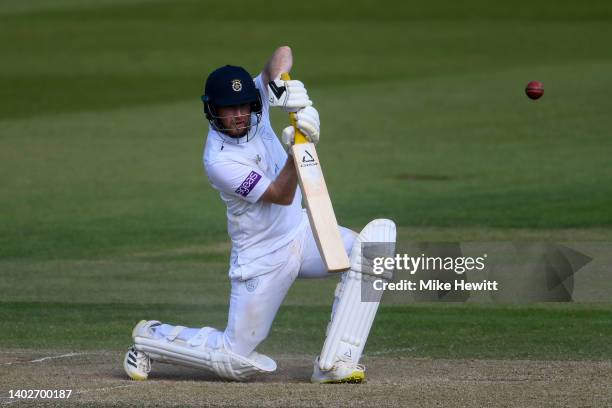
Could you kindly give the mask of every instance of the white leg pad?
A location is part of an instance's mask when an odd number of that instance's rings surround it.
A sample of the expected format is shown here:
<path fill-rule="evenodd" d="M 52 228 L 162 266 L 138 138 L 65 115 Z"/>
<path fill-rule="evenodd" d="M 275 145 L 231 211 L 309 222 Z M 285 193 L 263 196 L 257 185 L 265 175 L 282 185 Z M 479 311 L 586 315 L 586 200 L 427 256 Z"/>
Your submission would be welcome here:
<path fill-rule="evenodd" d="M 188 341 L 184 341 L 177 338 L 179 331 L 174 332 L 167 337 L 155 338 L 145 331 L 135 334 L 134 338 L 135 348 L 140 351 L 145 352 L 152 360 L 174 364 L 178 364 L 208 370 L 226 379 L 243 381 L 258 373 L 267 373 L 275 371 L 277 367 L 275 361 L 262 354 L 253 352 L 247 357 L 242 356 L 231 352 L 222 347 L 215 349 L 207 346 L 207 337 L 214 329 L 205 326 L 198 334 Z"/>
<path fill-rule="evenodd" d="M 362 281 L 369 282 L 379 279 L 391 279 L 390 272 L 382 275 L 373 275 L 371 268 L 372 257 L 378 256 L 393 257 L 395 252 L 396 228 L 392 220 L 378 219 L 371 222 L 361 231 L 352 248 L 350 257 L 351 263 L 351 269 L 345 273 L 336 290 L 337 303 L 333 312 L 331 321 L 327 328 L 326 339 L 319 360 L 319 366 L 321 370 L 331 370 L 337 361 L 342 360 L 358 363 L 362 353 L 379 305 L 382 291 L 378 292 L 375 298 L 368 298 L 369 302 L 362 302 Z M 362 247 L 363 243 L 380 243 L 384 245 L 376 245 L 374 250 L 368 250 L 362 258 Z"/>

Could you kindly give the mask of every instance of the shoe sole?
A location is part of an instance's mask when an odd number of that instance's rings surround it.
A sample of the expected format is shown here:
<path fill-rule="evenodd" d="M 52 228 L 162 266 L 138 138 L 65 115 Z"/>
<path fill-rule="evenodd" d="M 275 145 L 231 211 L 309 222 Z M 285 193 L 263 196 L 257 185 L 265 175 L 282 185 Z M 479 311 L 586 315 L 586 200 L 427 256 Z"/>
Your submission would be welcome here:
<path fill-rule="evenodd" d="M 147 379 L 149 377 L 147 376 L 142 376 L 132 372 L 131 373 L 124 359 L 124 365 L 123 363 L 124 369 L 125 371 L 128 376 L 129 377 L 133 380 L 138 381 L 143 381 Z"/>
<path fill-rule="evenodd" d="M 336 380 L 330 380 L 318 381 L 312 378 L 311 379 L 311 383 L 326 384 L 339 384 L 344 383 L 355 384 L 359 384 L 365 382 L 365 373 L 361 372 L 355 372 L 349 376 L 342 379 Z"/>

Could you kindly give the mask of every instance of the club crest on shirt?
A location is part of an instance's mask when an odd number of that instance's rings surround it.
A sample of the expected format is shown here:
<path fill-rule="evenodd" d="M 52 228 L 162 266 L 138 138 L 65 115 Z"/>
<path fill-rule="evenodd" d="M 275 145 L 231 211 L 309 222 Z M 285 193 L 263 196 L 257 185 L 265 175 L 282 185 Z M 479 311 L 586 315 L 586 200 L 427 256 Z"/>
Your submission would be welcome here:
<path fill-rule="evenodd" d="M 236 92 L 240 92 L 242 89 L 242 85 L 240 79 L 236 79 L 232 80 L 232 89 Z"/>
<path fill-rule="evenodd" d="M 258 277 L 257 277 L 247 280 L 245 283 L 246 288 L 248 292 L 252 292 L 257 288 L 258 284 Z"/>

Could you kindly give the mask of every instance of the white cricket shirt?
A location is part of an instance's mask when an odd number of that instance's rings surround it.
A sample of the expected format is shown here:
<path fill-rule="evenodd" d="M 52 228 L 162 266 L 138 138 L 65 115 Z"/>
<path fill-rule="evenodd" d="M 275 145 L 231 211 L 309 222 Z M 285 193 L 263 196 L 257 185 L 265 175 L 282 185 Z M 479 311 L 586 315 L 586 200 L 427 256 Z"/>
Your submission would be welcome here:
<path fill-rule="evenodd" d="M 228 233 L 232 241 L 232 251 L 230 259 L 230 278 L 234 267 L 245 265 L 286 245 L 294 239 L 305 219 L 301 206 L 302 194 L 298 186 L 292 205 L 285 206 L 263 202 L 260 198 L 285 165 L 288 155 L 271 127 L 269 116 L 269 103 L 267 99 L 267 90 L 259 74 L 254 81 L 261 94 L 262 104 L 262 116 L 259 126 L 252 128 L 247 135 L 238 139 L 230 137 L 209 127 L 203 158 L 204 167 L 211 184 L 219 193 L 227 207 Z M 253 270 L 253 277 L 259 273 Z M 254 116 L 251 123 L 255 123 Z"/>

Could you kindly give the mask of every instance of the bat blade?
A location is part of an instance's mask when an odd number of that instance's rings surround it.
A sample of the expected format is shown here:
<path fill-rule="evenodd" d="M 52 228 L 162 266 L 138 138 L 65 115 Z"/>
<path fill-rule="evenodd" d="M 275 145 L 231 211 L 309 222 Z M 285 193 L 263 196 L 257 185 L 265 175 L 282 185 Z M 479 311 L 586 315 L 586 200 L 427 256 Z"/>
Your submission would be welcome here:
<path fill-rule="evenodd" d="M 293 145 L 292 149 L 294 161 L 298 175 L 299 181 L 306 203 L 308 216 L 319 251 L 329 272 L 338 272 L 346 270 L 351 266 L 344 247 L 331 201 L 314 144 L 308 142 Z"/>

